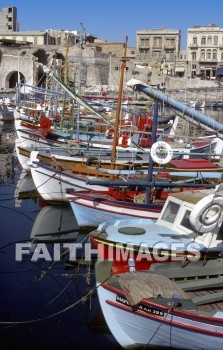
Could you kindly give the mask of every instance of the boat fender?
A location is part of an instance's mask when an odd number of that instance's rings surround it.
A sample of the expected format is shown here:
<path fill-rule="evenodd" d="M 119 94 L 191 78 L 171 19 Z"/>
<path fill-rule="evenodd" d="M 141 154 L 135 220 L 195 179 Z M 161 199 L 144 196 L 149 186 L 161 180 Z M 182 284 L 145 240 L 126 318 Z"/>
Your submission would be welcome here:
<path fill-rule="evenodd" d="M 155 143 L 152 146 L 150 151 L 152 159 L 155 163 L 160 164 L 166 164 L 170 162 L 173 156 L 173 151 L 170 145 L 166 142 L 163 141 L 159 141 Z"/>
<path fill-rule="evenodd" d="M 114 136 L 114 129 L 112 128 L 110 128 L 106 131 L 105 135 L 107 139 L 112 139 Z"/>
<path fill-rule="evenodd" d="M 200 234 L 208 232 L 221 225 L 223 218 L 223 197 L 221 196 L 216 196 L 216 194 L 213 194 L 206 196 L 197 203 L 194 207 L 190 215 L 189 219 L 192 226 L 195 231 Z M 211 210 L 213 212 L 208 215 Z"/>
<path fill-rule="evenodd" d="M 98 159 L 95 157 L 88 157 L 86 161 L 86 166 L 92 166 L 92 164 L 98 163 Z"/>
<path fill-rule="evenodd" d="M 118 146 L 120 146 L 124 148 L 126 148 L 130 146 L 131 142 L 131 140 L 129 136 L 127 135 L 123 135 L 119 137 L 118 142 Z"/>

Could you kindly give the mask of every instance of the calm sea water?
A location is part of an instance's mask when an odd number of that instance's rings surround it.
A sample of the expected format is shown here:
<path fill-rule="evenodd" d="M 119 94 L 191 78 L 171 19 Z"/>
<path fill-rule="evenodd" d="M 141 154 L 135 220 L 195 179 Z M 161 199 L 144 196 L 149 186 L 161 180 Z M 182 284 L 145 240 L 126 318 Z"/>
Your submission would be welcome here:
<path fill-rule="evenodd" d="M 49 205 L 38 199 L 18 199 L 22 192 L 35 188 L 30 177 L 24 177 L 18 164 L 15 160 L 15 173 L 11 179 L 7 179 L 0 186 L 0 215 L 1 219 L 0 238 L 0 342 L 2 349 L 14 348 L 18 350 L 35 349 L 89 349 L 93 346 L 98 349 L 120 349 L 119 345 L 107 330 L 102 319 L 97 297 L 96 291 L 93 292 L 91 298 L 79 303 L 80 298 L 85 295 L 95 286 L 94 269 L 78 264 L 70 266 L 66 255 L 58 262 L 54 264 L 41 259 L 36 262 L 31 260 L 32 255 L 26 255 L 19 263 L 15 258 L 16 247 L 18 242 L 22 243 L 29 242 L 42 234 L 42 239 L 56 234 L 46 246 L 51 255 L 54 241 L 58 241 L 63 233 L 67 238 L 81 242 L 84 236 L 71 231 L 76 229 L 73 215 L 69 205 L 65 207 Z"/>

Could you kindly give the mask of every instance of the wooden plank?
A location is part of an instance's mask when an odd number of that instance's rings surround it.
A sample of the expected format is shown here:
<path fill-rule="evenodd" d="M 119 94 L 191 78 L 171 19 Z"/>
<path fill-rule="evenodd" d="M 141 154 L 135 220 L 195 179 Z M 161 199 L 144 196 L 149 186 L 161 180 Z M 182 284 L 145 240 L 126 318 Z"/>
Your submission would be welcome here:
<path fill-rule="evenodd" d="M 191 300 L 197 305 L 203 305 L 216 302 L 221 302 L 223 299 L 223 291 L 215 293 L 214 293 L 203 296 L 196 297 Z"/>
<path fill-rule="evenodd" d="M 215 260 L 210 260 L 206 261 L 206 264 L 204 261 L 200 261 L 189 263 L 183 267 L 182 263 L 170 263 L 162 264 L 160 263 L 151 265 L 150 271 L 152 271 L 159 274 L 163 274 L 167 277 L 177 279 L 175 278 L 184 279 L 182 278 L 209 276 L 219 276 L 223 275 L 223 259 L 219 259 Z"/>
<path fill-rule="evenodd" d="M 180 283 L 176 283 L 185 291 L 191 291 L 199 289 L 210 288 L 217 288 L 222 287 L 223 289 L 223 277 L 218 277 L 216 278 L 211 278 L 207 279 L 205 278 L 201 280 L 200 279 L 198 280 L 191 281 L 191 280 Z"/>

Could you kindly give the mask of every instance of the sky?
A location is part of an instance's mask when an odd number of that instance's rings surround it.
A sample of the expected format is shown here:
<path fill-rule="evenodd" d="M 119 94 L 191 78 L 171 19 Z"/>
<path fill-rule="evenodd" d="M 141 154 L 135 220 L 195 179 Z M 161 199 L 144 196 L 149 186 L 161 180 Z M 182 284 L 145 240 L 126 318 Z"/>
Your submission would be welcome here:
<path fill-rule="evenodd" d="M 203 0 L 158 0 L 160 1 L 148 0 L 133 1 L 127 0 L 39 0 L 38 1 L 32 0 L 0 0 L 0 10 L 5 6 L 12 6 L 17 7 L 17 15 L 20 26 L 20 31 L 24 31 L 54 29 L 75 30 L 80 31 L 82 22 L 86 32 L 109 42 L 124 42 L 127 35 L 128 37 L 128 47 L 136 47 L 136 31 L 158 28 L 177 29 L 181 30 L 181 50 L 186 49 L 187 33 L 187 29 L 199 25 L 205 26 L 212 24 L 223 27 L 223 0 L 213 0 L 208 3 Z"/>

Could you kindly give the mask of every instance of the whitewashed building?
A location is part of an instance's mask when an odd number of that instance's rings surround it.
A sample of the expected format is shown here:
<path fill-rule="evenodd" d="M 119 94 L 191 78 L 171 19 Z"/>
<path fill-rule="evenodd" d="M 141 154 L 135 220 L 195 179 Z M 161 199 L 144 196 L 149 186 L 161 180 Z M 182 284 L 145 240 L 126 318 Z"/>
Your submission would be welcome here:
<path fill-rule="evenodd" d="M 223 62 L 223 28 L 219 27 L 214 24 L 211 24 L 207 26 L 197 26 L 188 29 L 187 42 L 188 55 L 188 59 L 190 66 L 190 73 L 192 77 L 199 76 L 204 79 L 214 79 L 217 67 L 219 67 Z"/>

